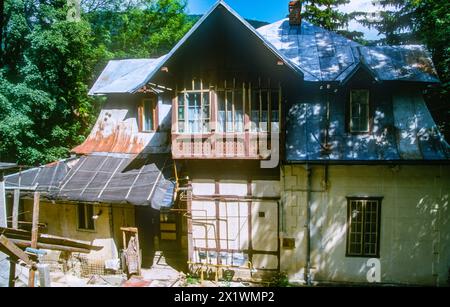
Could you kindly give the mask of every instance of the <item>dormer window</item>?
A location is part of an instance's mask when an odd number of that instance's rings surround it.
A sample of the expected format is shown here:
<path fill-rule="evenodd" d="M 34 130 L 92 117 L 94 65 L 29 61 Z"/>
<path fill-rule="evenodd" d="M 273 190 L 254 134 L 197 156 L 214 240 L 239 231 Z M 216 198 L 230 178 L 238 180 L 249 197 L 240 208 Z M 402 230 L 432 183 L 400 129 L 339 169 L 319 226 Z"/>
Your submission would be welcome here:
<path fill-rule="evenodd" d="M 365 133 L 369 132 L 369 89 L 357 89 L 350 91 L 350 120 L 349 127 L 351 133 Z"/>
<path fill-rule="evenodd" d="M 156 117 L 157 108 L 156 99 L 152 98 L 146 98 L 141 100 L 138 110 L 138 116 L 139 132 L 153 132 L 157 130 L 157 115 Z"/>

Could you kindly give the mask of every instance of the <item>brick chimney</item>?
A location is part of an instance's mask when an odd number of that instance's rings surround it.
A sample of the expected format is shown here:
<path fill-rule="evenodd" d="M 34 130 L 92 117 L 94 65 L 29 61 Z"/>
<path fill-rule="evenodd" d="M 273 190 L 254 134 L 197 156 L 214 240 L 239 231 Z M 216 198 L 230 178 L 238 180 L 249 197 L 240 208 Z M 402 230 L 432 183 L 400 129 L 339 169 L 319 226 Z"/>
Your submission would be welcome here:
<path fill-rule="evenodd" d="M 301 17 L 302 2 L 299 0 L 294 0 L 289 2 L 289 21 L 290 25 L 297 26 L 301 25 L 302 15 Z"/>

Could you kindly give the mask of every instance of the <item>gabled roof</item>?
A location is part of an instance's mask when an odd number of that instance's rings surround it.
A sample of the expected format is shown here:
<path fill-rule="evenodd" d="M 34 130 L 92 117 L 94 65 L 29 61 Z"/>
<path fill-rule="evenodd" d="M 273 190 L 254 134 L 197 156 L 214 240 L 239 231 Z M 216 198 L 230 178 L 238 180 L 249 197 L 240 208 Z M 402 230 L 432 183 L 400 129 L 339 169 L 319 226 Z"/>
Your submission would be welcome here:
<path fill-rule="evenodd" d="M 222 8 L 228 12 L 263 44 L 271 52 L 282 61 L 293 71 L 304 76 L 305 81 L 334 82 L 343 82 L 360 67 L 361 61 L 380 80 L 393 81 L 391 80 L 438 83 L 439 80 L 431 59 L 430 55 L 423 46 L 394 46 L 372 47 L 363 46 L 334 32 L 329 31 L 305 21 L 299 26 L 291 26 L 287 18 L 262 27 L 256 30 L 244 19 L 223 1 L 218 1 L 211 8 L 190 30 L 176 45 L 168 54 L 156 59 L 143 59 L 110 61 L 90 91 L 89 95 L 121 93 L 133 93 L 146 85 L 192 36 L 217 9 Z"/>
<path fill-rule="evenodd" d="M 110 61 L 101 74 L 89 92 L 89 95 L 95 95 L 121 93 L 134 93 L 145 85 L 166 63 L 190 38 L 203 24 L 213 12 L 220 8 L 224 8 L 228 12 L 249 31 L 266 46 L 268 50 L 285 63 L 284 64 L 302 77 L 302 71 L 281 52 L 270 43 L 244 19 L 223 1 L 217 1 L 207 13 L 203 15 L 181 40 L 175 45 L 169 53 L 156 59 L 144 59 L 114 60 Z"/>
<path fill-rule="evenodd" d="M 259 39 L 267 48 L 267 49 L 284 62 L 285 65 L 291 69 L 296 73 L 302 75 L 301 70 L 295 65 L 281 52 L 274 46 L 269 42 L 251 25 L 228 5 L 224 1 L 220 0 L 213 5 L 208 12 L 204 14 L 188 32 L 156 66 L 155 70 L 147 76 L 146 81 L 147 82 L 164 66 L 169 59 L 173 57 L 177 52 L 190 38 L 217 9 L 222 8 L 234 16 L 236 21 L 241 23 L 244 27 Z"/>
<path fill-rule="evenodd" d="M 288 19 L 284 19 L 262 27 L 257 30 L 263 36 L 292 62 L 300 68 L 304 74 L 304 81 L 322 81 L 326 82 L 346 80 L 351 73 L 358 69 L 358 63 L 363 62 L 381 80 L 398 80 L 435 83 L 439 81 L 429 54 L 423 46 L 399 46 L 369 47 L 363 46 L 334 32 L 329 31 L 302 20 L 301 26 L 291 26 Z"/>

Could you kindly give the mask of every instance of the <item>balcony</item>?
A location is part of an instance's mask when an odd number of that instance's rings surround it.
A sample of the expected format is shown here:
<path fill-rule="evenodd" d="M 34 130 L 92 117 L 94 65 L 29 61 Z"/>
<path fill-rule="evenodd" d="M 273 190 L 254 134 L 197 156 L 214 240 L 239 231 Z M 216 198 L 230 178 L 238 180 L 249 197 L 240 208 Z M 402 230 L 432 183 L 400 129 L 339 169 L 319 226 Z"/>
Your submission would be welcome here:
<path fill-rule="evenodd" d="M 198 134 L 172 133 L 172 155 L 174 159 L 242 159 L 257 160 L 266 159 L 270 156 L 271 140 L 271 136 L 267 133 L 243 132 L 241 133 L 214 133 Z"/>

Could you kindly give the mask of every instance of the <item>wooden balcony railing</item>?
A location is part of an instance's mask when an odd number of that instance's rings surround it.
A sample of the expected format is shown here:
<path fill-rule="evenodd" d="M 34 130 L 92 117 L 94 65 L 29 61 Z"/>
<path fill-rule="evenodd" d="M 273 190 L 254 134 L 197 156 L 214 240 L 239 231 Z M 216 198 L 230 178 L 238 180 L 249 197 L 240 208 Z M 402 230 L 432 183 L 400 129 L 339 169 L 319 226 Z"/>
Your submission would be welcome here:
<path fill-rule="evenodd" d="M 174 159 L 256 159 L 260 160 L 269 158 L 270 154 L 271 141 L 270 134 L 263 132 L 221 133 L 194 134 L 182 134 L 172 133 L 172 155 Z"/>

